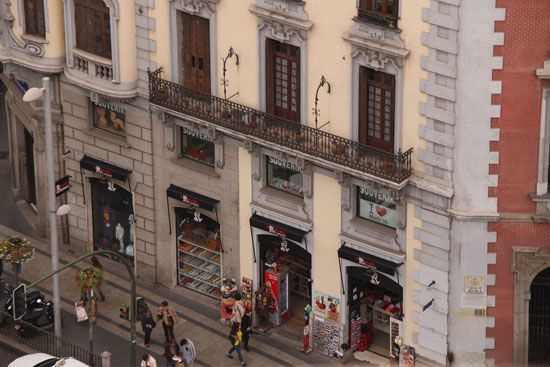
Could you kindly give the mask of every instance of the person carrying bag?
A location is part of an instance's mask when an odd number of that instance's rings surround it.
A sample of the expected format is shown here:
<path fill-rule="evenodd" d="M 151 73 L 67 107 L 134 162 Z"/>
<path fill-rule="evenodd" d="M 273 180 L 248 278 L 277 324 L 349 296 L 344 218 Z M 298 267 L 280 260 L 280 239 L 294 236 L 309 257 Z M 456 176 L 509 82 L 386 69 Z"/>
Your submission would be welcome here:
<path fill-rule="evenodd" d="M 144 338 L 144 344 L 146 348 L 150 347 L 151 334 L 153 330 L 156 326 L 156 323 L 148 306 L 146 304 L 145 308 L 144 313 L 141 320 L 142 328 L 145 335 Z"/>

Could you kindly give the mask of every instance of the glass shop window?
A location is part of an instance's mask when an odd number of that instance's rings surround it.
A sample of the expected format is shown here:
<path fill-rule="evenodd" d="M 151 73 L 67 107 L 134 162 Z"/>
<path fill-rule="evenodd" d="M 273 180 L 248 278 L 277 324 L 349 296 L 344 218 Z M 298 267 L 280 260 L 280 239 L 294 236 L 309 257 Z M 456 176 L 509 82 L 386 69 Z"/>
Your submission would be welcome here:
<path fill-rule="evenodd" d="M 294 164 L 282 159 L 269 156 L 266 157 L 267 175 L 267 186 L 290 193 L 291 194 L 299 196 L 303 196 L 303 174 L 299 168 Z"/>
<path fill-rule="evenodd" d="M 190 159 L 195 160 L 208 165 L 213 166 L 215 161 L 215 145 L 211 138 L 206 134 L 189 129 L 185 127 L 181 127 L 181 156 Z"/>

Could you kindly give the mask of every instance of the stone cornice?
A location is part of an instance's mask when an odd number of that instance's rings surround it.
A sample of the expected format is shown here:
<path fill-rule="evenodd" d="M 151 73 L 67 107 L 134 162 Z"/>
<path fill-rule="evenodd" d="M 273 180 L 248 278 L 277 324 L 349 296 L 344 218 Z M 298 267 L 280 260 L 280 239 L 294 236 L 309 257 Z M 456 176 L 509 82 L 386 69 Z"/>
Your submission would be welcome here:
<path fill-rule="evenodd" d="M 249 9 L 250 12 L 258 17 L 259 21 L 258 27 L 261 28 L 267 27 L 270 29 L 272 37 L 276 39 L 284 42 L 289 40 L 294 33 L 297 36 L 302 40 L 306 40 L 308 36 L 308 32 L 312 29 L 314 23 L 310 22 L 309 20 L 292 16 L 293 13 L 280 13 L 255 5 L 251 5 Z"/>

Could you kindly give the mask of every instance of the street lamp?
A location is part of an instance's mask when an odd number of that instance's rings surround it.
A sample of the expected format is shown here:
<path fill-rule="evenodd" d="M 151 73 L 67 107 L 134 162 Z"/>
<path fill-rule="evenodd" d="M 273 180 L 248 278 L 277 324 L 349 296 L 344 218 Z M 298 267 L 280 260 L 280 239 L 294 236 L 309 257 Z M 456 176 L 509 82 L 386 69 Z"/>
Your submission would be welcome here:
<path fill-rule="evenodd" d="M 50 80 L 47 76 L 42 79 L 42 88 L 31 87 L 23 96 L 23 101 L 28 102 L 34 101 L 42 97 L 43 101 L 45 132 L 46 163 L 47 173 L 48 211 L 49 215 L 51 242 L 51 252 L 52 272 L 57 271 L 59 264 L 57 226 L 55 196 L 56 198 L 55 187 L 53 149 L 52 124 L 50 86 Z M 61 336 L 61 325 L 59 280 L 57 272 L 52 278 L 53 285 L 52 285 L 54 316 L 54 323 L 55 335 L 60 338 Z"/>

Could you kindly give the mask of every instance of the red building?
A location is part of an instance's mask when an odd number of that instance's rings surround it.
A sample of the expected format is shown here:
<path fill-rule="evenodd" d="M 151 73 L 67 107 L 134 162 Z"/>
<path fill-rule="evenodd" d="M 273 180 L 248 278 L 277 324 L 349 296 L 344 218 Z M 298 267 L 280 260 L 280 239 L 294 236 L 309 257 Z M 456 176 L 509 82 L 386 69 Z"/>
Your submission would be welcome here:
<path fill-rule="evenodd" d="M 494 285 L 488 287 L 488 297 L 494 296 L 494 307 L 487 308 L 487 316 L 494 317 L 494 325 L 488 324 L 486 336 L 494 339 L 494 349 L 486 349 L 486 358 L 495 360 L 498 366 L 535 364 L 550 361 L 550 192 L 549 187 L 550 131 L 550 0 L 519 1 L 515 0 L 496 0 L 496 7 L 505 9 L 505 20 L 495 24 L 495 31 L 504 34 L 504 45 L 494 47 L 494 56 L 503 57 L 503 68 L 493 72 L 493 80 L 502 82 L 501 94 L 492 96 L 492 104 L 501 106 L 500 117 L 492 120 L 492 127 L 500 129 L 500 141 L 491 143 L 491 151 L 500 153 L 498 163 L 490 166 L 490 174 L 498 175 L 498 186 L 490 190 L 489 195 L 498 199 L 499 221 L 491 224 L 489 230 L 496 232 L 496 242 L 489 245 L 488 253 L 496 253 L 496 264 L 488 266 L 488 274 L 494 275 Z"/>

